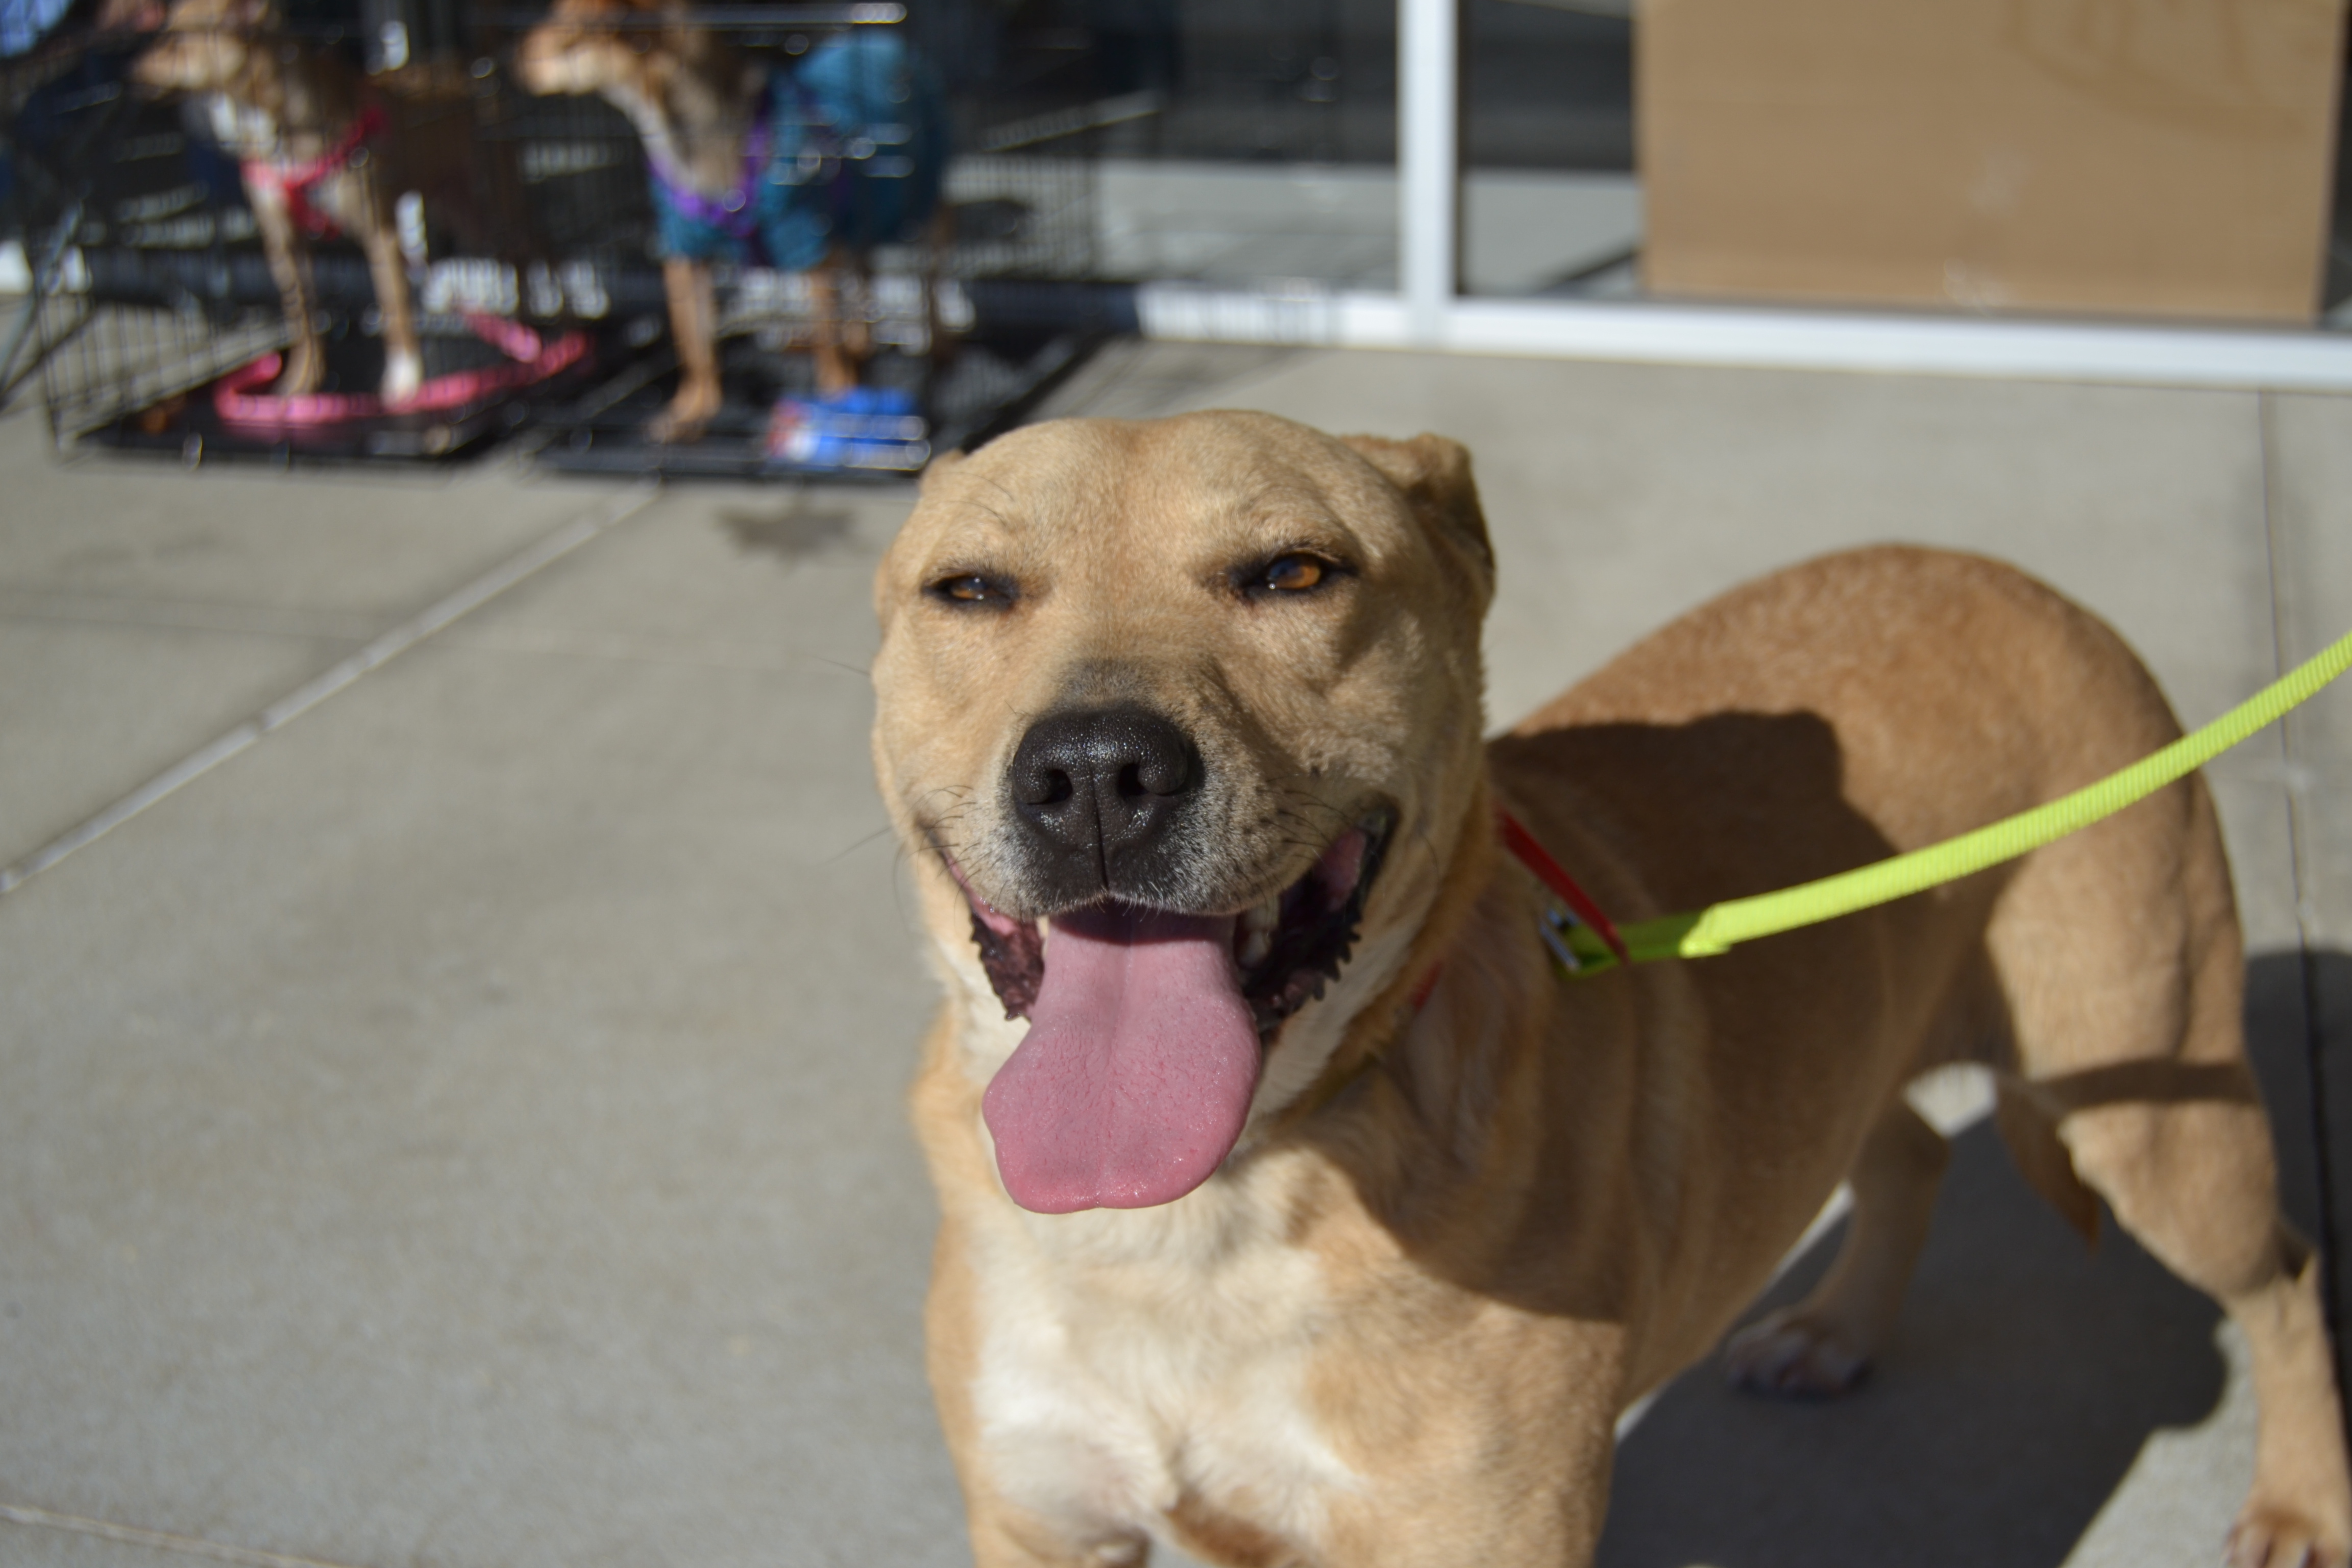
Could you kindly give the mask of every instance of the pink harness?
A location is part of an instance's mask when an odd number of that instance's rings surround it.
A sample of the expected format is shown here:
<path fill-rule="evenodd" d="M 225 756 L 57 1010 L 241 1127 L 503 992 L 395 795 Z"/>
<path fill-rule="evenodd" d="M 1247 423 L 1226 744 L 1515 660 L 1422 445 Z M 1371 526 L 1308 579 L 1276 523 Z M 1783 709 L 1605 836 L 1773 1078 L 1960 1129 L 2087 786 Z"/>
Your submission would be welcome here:
<path fill-rule="evenodd" d="M 308 194 L 312 187 L 345 168 L 356 152 L 383 131 L 388 121 L 381 106 L 370 102 L 338 142 L 320 157 L 299 163 L 288 163 L 271 159 L 242 160 L 239 169 L 249 191 L 273 190 L 284 203 L 290 219 L 313 237 L 331 237 L 341 232 L 333 220 L 310 204 Z"/>
<path fill-rule="evenodd" d="M 530 328 L 501 317 L 469 312 L 465 321 L 477 336 L 504 353 L 513 363 L 451 373 L 425 381 L 411 397 L 391 405 L 376 394 L 313 394 L 280 396 L 257 392 L 280 374 L 281 355 L 272 353 L 225 374 L 214 386 L 214 407 L 224 424 L 243 428 L 281 429 L 316 426 L 386 415 L 440 411 L 478 402 L 496 394 L 544 381 L 581 361 L 590 348 L 587 333 L 573 330 L 549 342 Z"/>

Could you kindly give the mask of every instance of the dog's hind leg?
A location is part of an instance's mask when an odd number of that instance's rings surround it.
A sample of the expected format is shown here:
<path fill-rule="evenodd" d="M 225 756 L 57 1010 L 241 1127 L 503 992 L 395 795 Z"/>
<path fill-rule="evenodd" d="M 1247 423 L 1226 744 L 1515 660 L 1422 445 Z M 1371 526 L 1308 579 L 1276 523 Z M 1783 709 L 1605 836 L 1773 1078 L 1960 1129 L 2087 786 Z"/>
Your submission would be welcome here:
<path fill-rule="evenodd" d="M 2313 1251 L 2280 1217 L 2270 1128 L 2245 1054 L 2242 1028 L 2243 952 L 2214 812 L 2201 780 L 2191 778 L 2108 822 L 2036 853 L 2011 885 L 1988 935 L 2014 1019 L 2023 1094 L 2055 1125 L 2076 1173 L 2108 1203 L 2119 1224 L 2179 1277 L 2216 1299 L 2245 1334 L 2259 1410 L 2254 1481 L 2229 1542 L 2237 1568 L 2342 1568 L 2352 1557 L 2352 1489 Z"/>
<path fill-rule="evenodd" d="M 1828 1274 L 1802 1301 L 1765 1317 L 1732 1337 L 1724 1354 L 1727 1373 L 1736 1384 L 1761 1393 L 1820 1396 L 1843 1393 L 1861 1381 L 1889 1333 L 1925 1238 L 1950 1149 L 1945 1140 L 1898 1095 L 1874 1123 L 1849 1175 L 1853 1202 L 1847 1235 Z"/>

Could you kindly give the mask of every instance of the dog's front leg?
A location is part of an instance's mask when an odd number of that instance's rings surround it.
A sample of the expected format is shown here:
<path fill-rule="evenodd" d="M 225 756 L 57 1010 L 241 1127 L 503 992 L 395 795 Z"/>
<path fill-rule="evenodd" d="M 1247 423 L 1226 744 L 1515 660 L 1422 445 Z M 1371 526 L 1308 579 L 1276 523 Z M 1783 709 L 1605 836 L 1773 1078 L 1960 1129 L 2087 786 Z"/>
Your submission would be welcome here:
<path fill-rule="evenodd" d="M 379 391 L 387 404 L 399 405 L 414 397 L 422 383 L 422 361 L 404 258 L 399 247 L 396 227 L 380 185 L 368 174 L 356 172 L 347 176 L 355 182 L 351 203 L 360 216 L 357 226 L 367 256 L 380 318 L 385 363 Z"/>
<path fill-rule="evenodd" d="M 715 337 L 716 319 L 712 273 L 708 263 L 687 258 L 672 257 L 664 259 L 664 279 L 674 340 L 683 373 L 671 404 L 646 427 L 648 438 L 660 443 L 685 443 L 698 440 L 722 404 Z"/>
<path fill-rule="evenodd" d="M 1734 1384 L 1759 1393 L 1818 1397 L 1847 1393 L 1864 1378 L 1891 1332 L 1908 1279 L 1927 1236 L 1940 1180 L 1950 1157 L 1948 1143 L 1898 1096 L 1874 1123 L 1849 1175 L 1853 1200 L 1853 1219 L 1831 1271 L 1801 1302 L 1771 1313 L 1732 1337 L 1725 1352 L 1726 1371 Z"/>
<path fill-rule="evenodd" d="M 244 184 L 272 279 L 278 289 L 289 342 L 284 368 L 273 390 L 282 396 L 304 395 L 317 391 L 324 376 L 323 354 L 317 321 L 318 308 L 308 248 L 296 229 L 283 191 L 273 183 L 249 178 Z"/>
<path fill-rule="evenodd" d="M 1002 1409 L 1003 1385 L 1024 1382 L 1019 1369 L 999 1365 L 997 1420 L 983 1416 L 983 1360 L 987 1360 L 985 1309 L 993 1300 L 1003 1311 L 1003 1280 L 984 1278 L 979 1261 L 1005 1240 L 992 1162 L 979 1141 L 979 1090 L 966 1071 L 957 1009 L 944 1007 L 929 1032 L 910 1107 L 939 1189 L 942 1210 L 925 1311 L 926 1363 L 940 1419 L 965 1499 L 971 1548 L 978 1568 L 1124 1568 L 1144 1563 L 1150 1547 L 1131 1509 L 1118 1506 L 1123 1489 L 1088 1440 L 1101 1434 L 1081 1428 L 1073 1443 L 1028 1411 Z"/>
<path fill-rule="evenodd" d="M 1139 1568 L 1149 1556 L 1149 1537 L 1131 1525 L 1124 1525 L 1085 1508 L 1085 1465 L 1039 1454 L 1042 1465 L 1024 1466 L 1020 1454 L 992 1451 L 983 1440 L 973 1391 L 980 1373 L 978 1282 L 970 1265 L 968 1242 L 955 1215 L 944 1215 L 935 1245 L 931 1283 L 926 1305 L 927 1364 L 938 1411 L 964 1496 L 971 1547 L 977 1568 Z M 1015 1472 L 1035 1468 L 1045 1471 L 1044 1490 L 1076 1507 L 1025 1506 L 1010 1496 L 1008 1467 Z"/>
<path fill-rule="evenodd" d="M 1325 1494 L 1327 1513 L 1310 1562 L 1357 1568 L 1588 1568 L 1592 1562 L 1605 1516 L 1615 1449 L 1613 1427 L 1625 1385 L 1628 1341 L 1607 1310 L 1585 1318 L 1523 1310 L 1475 1298 L 1430 1293 L 1399 1279 L 1395 1313 L 1368 1331 L 1323 1347 L 1329 1363 L 1318 1379 L 1318 1426 L 1353 1474 L 1352 1483 Z M 1617 1287 L 1591 1281 L 1579 1288 L 1578 1300 L 1591 1304 Z"/>

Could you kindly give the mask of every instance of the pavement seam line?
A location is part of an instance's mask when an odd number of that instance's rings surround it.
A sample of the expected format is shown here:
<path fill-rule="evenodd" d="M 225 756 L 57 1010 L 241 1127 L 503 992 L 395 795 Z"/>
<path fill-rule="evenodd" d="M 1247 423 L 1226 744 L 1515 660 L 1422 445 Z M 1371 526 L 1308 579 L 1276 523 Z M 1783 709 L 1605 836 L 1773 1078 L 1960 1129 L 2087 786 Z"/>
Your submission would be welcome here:
<path fill-rule="evenodd" d="M 511 587 L 647 507 L 660 491 L 657 484 L 643 484 L 634 488 L 601 512 L 575 519 L 372 641 L 75 826 L 0 872 L 0 896 L 5 896 L 43 871 L 240 752 Z"/>
<path fill-rule="evenodd" d="M 2334 1263 L 2320 1269 L 2323 1321 L 2339 1390 L 2344 1386 L 2347 1366 L 2344 1339 L 2345 1289 L 2340 1260 L 2344 1257 L 2330 1141 L 2326 1026 L 2318 973 L 2319 942 L 2313 898 L 2305 889 L 2304 793 L 2295 786 L 2297 727 L 2282 721 L 2275 738 L 2284 769 L 2281 788 L 2287 826 L 2289 882 L 2295 928 L 2316 1192 L 2316 1215 L 2322 1258 Z M 2277 462 L 2272 392 L 2256 393 L 2256 412 L 2261 454 L 2261 493 L 2274 668 L 2288 668 L 2289 636 L 2280 550 L 2280 519 L 2272 483 Z"/>
<path fill-rule="evenodd" d="M 207 1558 L 248 1568 L 346 1568 L 350 1566 L 312 1558 L 228 1545 L 220 1542 L 0 1502 L 0 1520 L 23 1525 L 90 1536 L 132 1545 Z"/>
<path fill-rule="evenodd" d="M 240 636 L 306 638 L 359 644 L 369 635 L 362 627 L 377 617 L 352 611 L 289 612 L 278 606 L 236 605 L 0 588 L 0 619 L 40 621 L 47 624 L 142 628 Z"/>

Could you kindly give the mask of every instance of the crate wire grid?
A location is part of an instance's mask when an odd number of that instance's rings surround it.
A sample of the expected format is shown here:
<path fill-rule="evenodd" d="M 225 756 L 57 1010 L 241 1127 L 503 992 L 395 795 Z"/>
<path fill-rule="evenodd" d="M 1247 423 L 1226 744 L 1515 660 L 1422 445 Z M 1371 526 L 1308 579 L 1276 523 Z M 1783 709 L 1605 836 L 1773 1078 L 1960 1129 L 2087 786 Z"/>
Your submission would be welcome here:
<path fill-rule="evenodd" d="M 177 100 L 135 105 L 83 167 L 63 171 L 65 185 L 87 185 L 85 209 L 31 329 L 51 434 L 62 445 L 171 401 L 286 343 L 276 292 L 230 163 L 205 142 L 200 110 Z M 666 311 L 642 143 L 630 121 L 596 96 L 538 98 L 517 89 L 496 68 L 502 44 L 478 26 L 488 47 L 472 58 L 418 61 L 406 70 L 436 72 L 453 109 L 470 104 L 477 199 L 519 222 L 522 237 L 507 255 L 435 254 L 413 277 L 421 331 L 461 333 L 463 312 L 479 310 L 543 321 L 658 319 Z M 960 216 L 942 244 L 883 247 L 837 289 L 843 316 L 866 321 L 879 345 L 922 355 L 934 321 L 952 332 L 971 326 L 971 305 L 957 281 L 980 277 L 1086 279 L 1096 258 L 1092 125 L 1081 119 L 1075 128 L 1008 148 L 985 131 L 966 140 L 997 148 L 950 159 L 942 196 Z M 807 279 L 755 267 L 719 270 L 720 331 L 780 352 L 805 346 L 814 335 Z M 325 326 L 336 333 L 374 331 L 373 290 L 356 247 L 338 241 L 313 247 L 311 266 Z M 66 216 L 63 184 L 40 205 L 51 227 Z M 121 40 L 87 40 L 85 51 L 111 50 L 118 93 Z M 75 68 L 56 48 L 44 63 L 43 80 Z M 985 119 L 986 104 L 958 104 L 961 123 Z M 37 82 L 9 93 L 20 106 L 34 99 Z M 79 119 L 95 106 L 79 103 L 60 118 Z"/>

